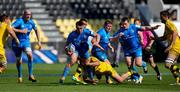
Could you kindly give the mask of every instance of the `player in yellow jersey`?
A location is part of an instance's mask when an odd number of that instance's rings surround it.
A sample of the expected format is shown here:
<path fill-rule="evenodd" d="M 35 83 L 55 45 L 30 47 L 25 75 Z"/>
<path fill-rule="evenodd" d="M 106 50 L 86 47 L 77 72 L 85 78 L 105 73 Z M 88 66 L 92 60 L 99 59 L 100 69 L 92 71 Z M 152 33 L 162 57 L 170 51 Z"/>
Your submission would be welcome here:
<path fill-rule="evenodd" d="M 178 35 L 178 31 L 176 27 L 172 21 L 170 20 L 169 19 L 169 15 L 168 11 L 162 11 L 160 12 L 161 22 L 165 24 L 165 30 L 164 34 L 162 38 L 165 38 L 163 39 L 168 41 L 168 46 L 165 51 L 167 53 L 168 53 L 167 57 L 165 61 L 165 67 L 171 71 L 173 75 L 176 80 L 176 84 L 179 85 L 180 85 L 180 79 L 178 75 L 179 72 L 180 74 L 180 69 L 175 65 L 176 61 L 180 54 L 180 37 Z"/>
<path fill-rule="evenodd" d="M 15 39 L 17 44 L 19 44 L 19 41 L 11 27 L 10 20 L 11 19 L 7 16 L 9 15 L 3 14 L 0 16 L 0 73 L 2 73 L 7 67 L 7 62 L 6 58 L 5 53 L 4 45 L 8 36 L 9 33 L 14 39 Z"/>
<path fill-rule="evenodd" d="M 129 71 L 120 76 L 116 71 L 116 70 L 113 69 L 111 65 L 106 62 L 102 62 L 100 61 L 95 57 L 91 56 L 90 61 L 90 62 L 85 65 L 93 66 L 95 70 L 95 74 L 102 76 L 101 75 L 109 74 L 113 79 L 119 83 L 121 83 L 126 79 L 134 73 Z"/>

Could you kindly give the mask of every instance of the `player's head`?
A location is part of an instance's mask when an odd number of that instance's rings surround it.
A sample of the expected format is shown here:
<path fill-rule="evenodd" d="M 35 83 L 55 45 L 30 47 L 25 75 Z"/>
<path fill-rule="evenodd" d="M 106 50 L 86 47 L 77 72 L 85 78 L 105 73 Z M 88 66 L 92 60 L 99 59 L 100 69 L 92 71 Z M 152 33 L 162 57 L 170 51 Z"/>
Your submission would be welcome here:
<path fill-rule="evenodd" d="M 82 21 L 78 21 L 77 23 L 76 21 L 76 28 L 79 33 L 81 33 L 83 31 L 84 27 L 84 25 Z"/>
<path fill-rule="evenodd" d="M 30 18 L 31 19 L 32 14 L 30 10 L 26 9 L 26 11 L 25 9 L 23 13 L 23 17 L 27 22 Z"/>
<path fill-rule="evenodd" d="M 108 20 L 107 19 L 104 23 L 104 27 L 106 31 L 111 31 L 112 29 L 112 21 Z"/>
<path fill-rule="evenodd" d="M 8 15 L 7 14 L 4 14 L 0 15 L 0 21 L 3 22 L 10 23 L 10 19 Z"/>
<path fill-rule="evenodd" d="M 67 55 L 72 55 L 75 51 L 75 46 L 71 43 L 66 46 L 65 47 L 65 51 Z"/>
<path fill-rule="evenodd" d="M 134 22 L 134 24 L 139 25 L 141 25 L 141 20 L 139 19 L 135 19 Z"/>
<path fill-rule="evenodd" d="M 127 17 L 123 17 L 121 20 L 122 26 L 123 28 L 128 29 L 129 25 L 129 18 Z"/>
<path fill-rule="evenodd" d="M 162 11 L 160 13 L 160 18 L 162 23 L 165 23 L 166 20 L 169 19 L 169 12 L 166 10 Z"/>
<path fill-rule="evenodd" d="M 83 23 L 85 27 L 88 25 L 88 20 L 84 18 L 83 18 L 78 21 L 81 21 Z"/>

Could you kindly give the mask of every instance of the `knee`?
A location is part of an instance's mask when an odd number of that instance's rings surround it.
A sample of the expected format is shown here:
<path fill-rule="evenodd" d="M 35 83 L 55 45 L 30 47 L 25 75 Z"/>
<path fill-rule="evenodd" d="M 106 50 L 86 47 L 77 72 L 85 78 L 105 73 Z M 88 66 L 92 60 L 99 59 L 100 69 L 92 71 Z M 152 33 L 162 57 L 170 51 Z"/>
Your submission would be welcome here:
<path fill-rule="evenodd" d="M 31 61 L 33 59 L 32 54 L 28 54 L 28 57 Z"/>
<path fill-rule="evenodd" d="M 131 61 L 128 61 L 126 62 L 127 66 L 131 66 Z"/>
<path fill-rule="evenodd" d="M 142 62 L 136 62 L 136 64 L 138 67 L 142 66 Z"/>
<path fill-rule="evenodd" d="M 75 64 L 73 63 L 69 63 L 65 66 L 70 67 L 71 67 Z"/>
<path fill-rule="evenodd" d="M 172 64 L 168 63 L 165 63 L 165 68 L 170 69 L 170 68 Z"/>

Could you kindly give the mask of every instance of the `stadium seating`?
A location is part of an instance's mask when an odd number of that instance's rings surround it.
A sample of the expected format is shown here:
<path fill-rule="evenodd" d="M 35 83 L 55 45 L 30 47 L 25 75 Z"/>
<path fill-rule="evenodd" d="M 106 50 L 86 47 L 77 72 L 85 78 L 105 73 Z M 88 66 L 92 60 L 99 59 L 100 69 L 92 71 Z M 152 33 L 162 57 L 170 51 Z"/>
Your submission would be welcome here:
<path fill-rule="evenodd" d="M 103 22 L 107 19 L 112 19 L 110 20 L 116 21 L 123 16 L 129 16 L 136 17 L 133 15 L 136 10 L 134 6 L 133 8 L 133 4 L 129 5 L 129 6 L 124 4 L 125 0 L 33 0 L 39 2 L 40 2 L 52 18 L 52 19 L 56 24 L 63 36 L 64 37 L 66 38 L 69 32 L 71 32 L 74 28 L 75 23 L 77 20 L 78 19 L 83 18 L 87 18 L 89 21 L 91 27 L 92 25 L 92 29 L 96 31 L 101 27 L 102 27 Z M 22 15 L 22 11 L 26 8 L 25 6 L 25 2 L 22 0 L 1 0 L 0 3 L 0 10 L 1 12 L 5 12 L 11 15 L 11 18 L 15 19 L 16 18 Z M 116 24 L 114 28 L 114 30 L 116 30 L 118 26 L 117 25 L 119 24 Z"/>
<path fill-rule="evenodd" d="M 1 0 L 0 3 L 0 12 L 2 13 L 6 13 L 12 16 L 9 17 L 13 18 L 20 17 L 22 14 L 21 10 L 22 12 L 25 7 L 24 1 L 23 3 L 22 0 Z"/>
<path fill-rule="evenodd" d="M 48 37 L 46 36 L 45 35 L 41 28 L 38 24 L 36 20 L 34 20 L 36 25 L 37 25 L 37 29 L 39 30 L 40 34 L 40 38 L 41 42 L 48 42 Z M 37 37 L 36 39 L 35 31 L 32 31 L 30 35 L 30 41 L 33 42 L 37 42 Z"/>

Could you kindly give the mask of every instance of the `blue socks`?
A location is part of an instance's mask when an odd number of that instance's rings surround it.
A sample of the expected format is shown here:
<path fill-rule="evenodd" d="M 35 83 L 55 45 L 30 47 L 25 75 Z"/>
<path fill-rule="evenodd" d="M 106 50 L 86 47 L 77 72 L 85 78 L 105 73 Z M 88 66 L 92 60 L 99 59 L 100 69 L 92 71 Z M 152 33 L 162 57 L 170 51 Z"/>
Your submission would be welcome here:
<path fill-rule="evenodd" d="M 86 70 L 87 68 L 87 72 L 88 74 L 90 79 L 93 80 L 94 79 L 93 70 L 92 71 L 91 67 L 87 66 Z"/>
<path fill-rule="evenodd" d="M 132 70 L 137 73 L 138 73 L 138 71 L 136 67 L 137 66 L 133 66 Z"/>
<path fill-rule="evenodd" d="M 62 74 L 63 77 L 67 77 L 68 74 L 70 70 L 70 68 L 66 66 L 64 69 L 63 76 Z"/>
<path fill-rule="evenodd" d="M 146 68 L 147 66 L 146 62 L 142 61 L 142 66 L 144 70 L 145 66 Z"/>
<path fill-rule="evenodd" d="M 28 63 L 28 70 L 29 76 L 33 75 L 33 60 L 30 60 L 29 58 Z"/>
<path fill-rule="evenodd" d="M 21 77 L 22 79 L 22 65 L 20 64 L 16 64 L 16 65 L 18 72 L 18 78 L 20 78 Z"/>

